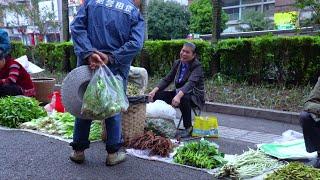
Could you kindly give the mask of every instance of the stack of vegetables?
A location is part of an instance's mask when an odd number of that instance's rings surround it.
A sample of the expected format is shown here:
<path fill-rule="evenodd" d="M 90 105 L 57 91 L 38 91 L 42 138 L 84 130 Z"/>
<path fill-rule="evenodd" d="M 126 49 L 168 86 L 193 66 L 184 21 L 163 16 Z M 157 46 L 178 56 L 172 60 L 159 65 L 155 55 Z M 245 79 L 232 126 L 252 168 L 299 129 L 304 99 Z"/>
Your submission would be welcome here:
<path fill-rule="evenodd" d="M 287 165 L 277 170 L 270 174 L 268 174 L 266 178 L 263 179 L 268 180 L 285 180 L 289 179 L 304 180 L 311 180 L 320 179 L 320 170 L 303 164 L 298 162 L 292 162 Z"/>
<path fill-rule="evenodd" d="M 140 95 L 139 92 L 139 88 L 136 84 L 129 82 L 128 82 L 127 86 L 127 90 L 126 94 L 129 96 L 136 96 Z"/>
<path fill-rule="evenodd" d="M 44 133 L 61 136 L 64 138 L 69 139 L 73 137 L 73 132 L 75 117 L 71 115 L 71 114 L 67 112 L 65 113 L 54 112 L 48 116 L 35 119 L 32 120 L 28 122 L 22 123 L 19 128 L 38 130 Z M 96 140 L 100 139 L 101 129 L 101 125 L 100 121 L 94 121 L 91 126 L 90 134 L 89 139 L 92 140 Z"/>
<path fill-rule="evenodd" d="M 231 160 L 226 164 L 219 170 L 218 177 L 222 178 L 223 177 L 227 177 L 235 179 L 245 179 L 254 177 L 262 174 L 268 171 L 281 167 L 283 164 L 275 159 L 269 157 L 261 151 L 249 149 L 249 150 L 240 155 L 236 155 L 235 154 L 234 159 Z"/>
<path fill-rule="evenodd" d="M 188 143 L 187 143 L 183 146 L 178 148 L 177 152 L 174 156 L 174 162 L 181 164 L 200 168 L 213 169 L 221 166 L 227 162 L 224 159 L 224 153 L 220 152 L 215 144 L 203 139 L 199 140 L 201 141 L 196 142 L 196 141 Z"/>
<path fill-rule="evenodd" d="M 40 104 L 36 99 L 28 97 L 20 96 L 10 96 L 8 97 L 0 98 L 0 125 L 7 126 L 5 127 L 15 128 L 19 126 L 22 123 L 30 121 L 34 119 L 47 116 L 47 114 L 44 108 L 38 105 Z"/>
<path fill-rule="evenodd" d="M 150 155 L 159 155 L 163 157 L 167 157 L 173 149 L 173 145 L 170 139 L 159 136 L 156 136 L 152 131 L 148 131 L 131 139 L 129 143 L 128 142 L 128 147 L 130 147 L 136 149 L 146 150 L 150 150 L 149 156 Z"/>

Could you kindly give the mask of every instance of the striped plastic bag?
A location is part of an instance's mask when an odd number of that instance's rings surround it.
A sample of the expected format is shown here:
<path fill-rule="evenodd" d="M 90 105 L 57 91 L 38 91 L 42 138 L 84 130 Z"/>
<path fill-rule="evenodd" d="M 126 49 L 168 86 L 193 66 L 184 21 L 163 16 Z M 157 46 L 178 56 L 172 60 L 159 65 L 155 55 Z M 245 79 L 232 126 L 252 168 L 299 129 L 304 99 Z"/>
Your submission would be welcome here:
<path fill-rule="evenodd" d="M 195 116 L 194 124 L 192 134 L 192 136 L 197 137 L 218 137 L 218 120 L 216 116 L 205 116 L 207 117 L 199 116 Z"/>

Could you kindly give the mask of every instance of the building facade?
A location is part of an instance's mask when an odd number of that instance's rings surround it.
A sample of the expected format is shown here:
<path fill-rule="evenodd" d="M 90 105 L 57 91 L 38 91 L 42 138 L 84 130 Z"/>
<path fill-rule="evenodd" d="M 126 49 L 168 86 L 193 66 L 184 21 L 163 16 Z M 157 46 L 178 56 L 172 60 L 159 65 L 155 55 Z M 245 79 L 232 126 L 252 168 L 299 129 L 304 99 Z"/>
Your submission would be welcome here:
<path fill-rule="evenodd" d="M 223 32 L 226 33 L 239 32 L 239 26 L 243 26 L 242 21 L 246 12 L 251 11 L 257 11 L 263 13 L 266 19 L 267 18 L 275 24 L 275 29 L 279 28 L 282 29 L 287 28 L 291 28 L 295 25 L 288 26 L 288 22 L 284 22 L 285 18 L 289 19 L 294 17 L 292 16 L 297 16 L 301 19 L 310 17 L 310 11 L 299 11 L 294 7 L 295 1 L 293 0 L 222 0 L 222 8 L 229 18 L 229 20 L 227 23 L 227 29 Z M 282 26 L 278 25 L 279 23 L 286 24 Z"/>

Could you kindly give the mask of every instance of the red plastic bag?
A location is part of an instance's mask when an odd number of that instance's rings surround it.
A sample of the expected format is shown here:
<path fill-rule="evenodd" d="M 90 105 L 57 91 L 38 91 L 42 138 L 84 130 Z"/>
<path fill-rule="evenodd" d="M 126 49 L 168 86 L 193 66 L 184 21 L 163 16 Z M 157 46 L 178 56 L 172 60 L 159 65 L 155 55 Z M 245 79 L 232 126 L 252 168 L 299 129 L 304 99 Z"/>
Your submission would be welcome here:
<path fill-rule="evenodd" d="M 49 112 L 53 112 L 51 111 L 56 110 L 58 112 L 63 112 L 61 113 L 65 112 L 65 109 L 62 103 L 61 94 L 59 91 L 54 91 L 52 95 L 51 96 L 51 102 L 45 106 L 46 111 Z"/>

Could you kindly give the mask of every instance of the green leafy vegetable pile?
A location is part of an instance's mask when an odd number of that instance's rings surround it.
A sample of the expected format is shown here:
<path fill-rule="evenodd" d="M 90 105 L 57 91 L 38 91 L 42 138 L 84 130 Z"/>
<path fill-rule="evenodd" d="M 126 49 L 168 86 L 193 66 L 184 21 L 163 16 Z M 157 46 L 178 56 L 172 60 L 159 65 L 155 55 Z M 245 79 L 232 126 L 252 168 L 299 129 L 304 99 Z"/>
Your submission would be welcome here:
<path fill-rule="evenodd" d="M 119 78 L 111 77 L 94 76 L 87 87 L 84 95 L 82 108 L 81 110 L 82 114 L 86 116 L 86 117 L 90 117 L 94 119 L 99 119 L 101 120 L 112 116 L 119 112 L 123 109 L 128 109 L 128 102 L 124 93 L 123 85 Z"/>
<path fill-rule="evenodd" d="M 268 174 L 266 178 L 263 179 L 268 180 L 286 180 L 290 179 L 301 180 L 311 180 L 320 179 L 320 170 L 303 164 L 298 162 L 290 162 L 289 164 L 281 168 L 270 174 Z"/>
<path fill-rule="evenodd" d="M 45 117 L 43 117 L 36 119 L 31 120 L 33 121 L 22 123 L 19 128 L 28 129 L 38 130 L 40 131 L 49 134 L 62 136 L 63 138 L 70 139 L 73 137 L 73 133 L 75 117 L 70 114 L 70 113 L 66 112 L 66 113 L 55 112 L 50 115 Z M 101 129 L 101 122 L 99 121 L 93 121 L 92 125 L 91 123 L 91 128 L 89 138 L 91 140 L 96 140 L 100 139 Z"/>
<path fill-rule="evenodd" d="M 210 141 L 204 140 L 203 139 L 197 142 L 196 141 L 188 143 L 178 149 L 176 154 L 174 156 L 174 162 L 185 165 L 187 165 L 200 168 L 213 169 L 222 166 L 222 165 L 227 162 L 224 160 L 224 153 L 218 151 L 218 149 L 215 144 L 208 142 Z"/>
<path fill-rule="evenodd" d="M 272 170 L 281 166 L 282 166 L 282 163 L 281 163 L 275 159 L 269 157 L 261 151 L 249 149 L 249 150 L 240 155 L 235 155 L 235 157 L 222 167 L 219 172 L 218 175 L 219 178 L 228 177 L 234 179 L 245 179 L 254 177 L 262 174 L 267 171 Z"/>
<path fill-rule="evenodd" d="M 14 128 L 18 127 L 21 123 L 25 122 L 30 121 L 37 118 L 46 116 L 47 114 L 44 108 L 40 106 L 39 105 L 39 101 L 33 98 L 21 96 L 10 96 L 8 97 L 0 98 L 0 125 L 6 126 L 7 127 Z"/>

